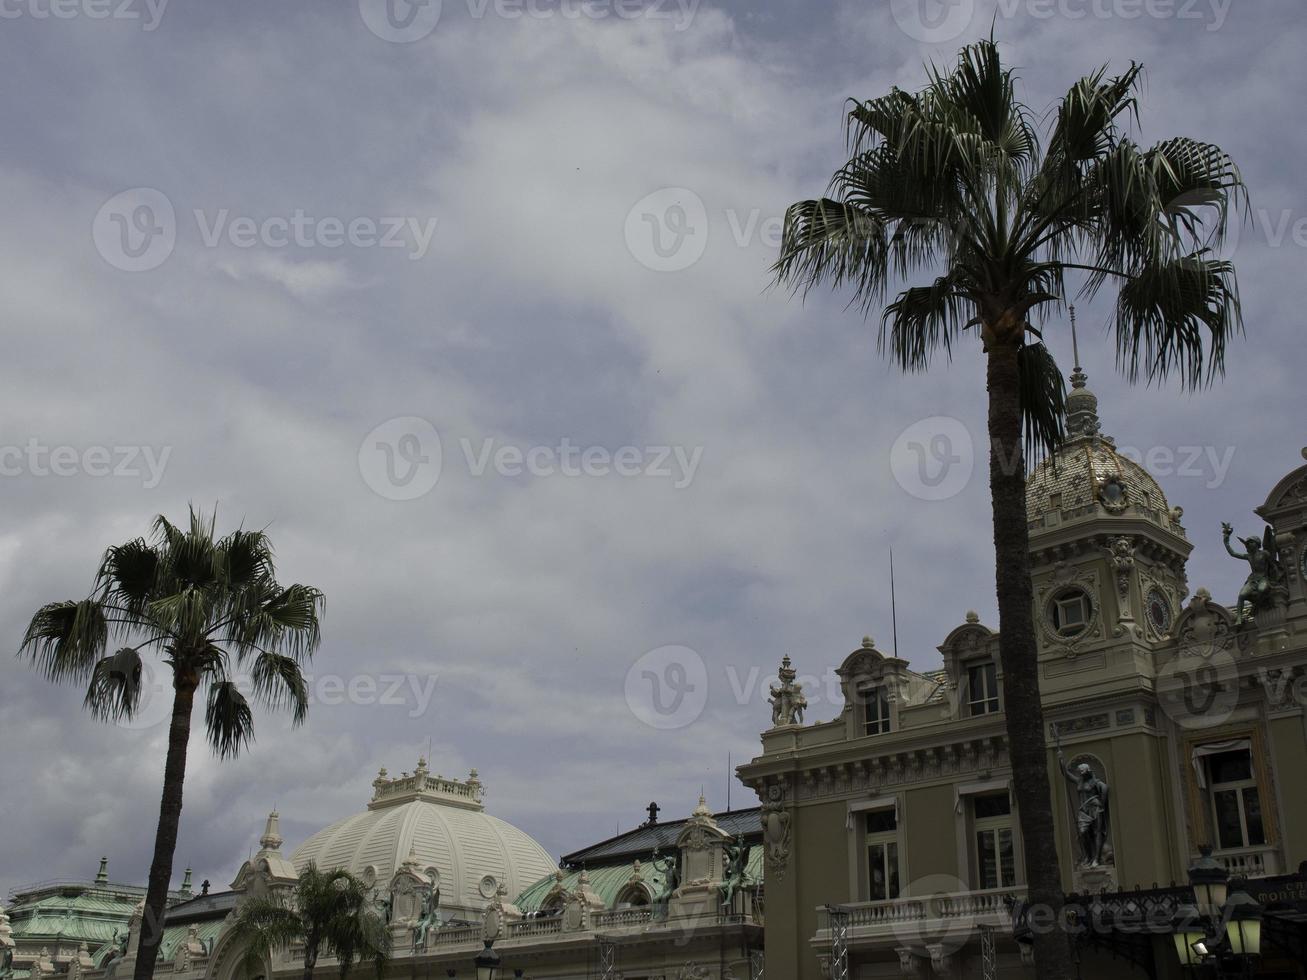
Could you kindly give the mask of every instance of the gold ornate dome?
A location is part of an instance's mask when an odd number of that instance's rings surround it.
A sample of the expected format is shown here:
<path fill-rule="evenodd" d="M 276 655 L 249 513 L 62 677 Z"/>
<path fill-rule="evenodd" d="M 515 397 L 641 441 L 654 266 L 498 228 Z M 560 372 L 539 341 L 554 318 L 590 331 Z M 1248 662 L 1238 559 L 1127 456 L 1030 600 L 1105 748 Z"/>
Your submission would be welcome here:
<path fill-rule="evenodd" d="M 1071 377 L 1072 390 L 1067 399 L 1067 440 L 1060 449 L 1037 465 L 1027 481 L 1027 508 L 1031 534 L 1080 518 L 1109 516 L 1140 517 L 1183 538 L 1179 509 L 1172 510 L 1159 484 L 1143 466 L 1118 452 L 1113 440 L 1101 433 L 1097 411 L 1098 399 L 1086 386 L 1087 378 L 1078 364 Z"/>

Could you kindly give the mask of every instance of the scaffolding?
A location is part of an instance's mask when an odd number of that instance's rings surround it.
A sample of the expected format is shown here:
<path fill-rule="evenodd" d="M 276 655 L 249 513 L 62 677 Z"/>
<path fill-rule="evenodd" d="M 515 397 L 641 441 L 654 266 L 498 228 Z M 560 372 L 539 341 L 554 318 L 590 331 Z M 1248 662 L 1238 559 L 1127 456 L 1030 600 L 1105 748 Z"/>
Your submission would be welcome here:
<path fill-rule="evenodd" d="M 849 980 L 848 947 L 849 913 L 847 909 L 837 906 L 827 906 L 826 910 L 829 918 L 831 939 L 831 960 L 829 976 L 831 980 Z"/>
<path fill-rule="evenodd" d="M 981 943 L 982 974 L 983 980 L 997 980 L 998 976 L 997 960 L 995 940 L 995 931 L 993 927 L 983 925 L 979 928 Z"/>
<path fill-rule="evenodd" d="M 617 950 L 616 943 L 610 939 L 598 938 L 598 952 L 600 980 L 617 980 Z"/>

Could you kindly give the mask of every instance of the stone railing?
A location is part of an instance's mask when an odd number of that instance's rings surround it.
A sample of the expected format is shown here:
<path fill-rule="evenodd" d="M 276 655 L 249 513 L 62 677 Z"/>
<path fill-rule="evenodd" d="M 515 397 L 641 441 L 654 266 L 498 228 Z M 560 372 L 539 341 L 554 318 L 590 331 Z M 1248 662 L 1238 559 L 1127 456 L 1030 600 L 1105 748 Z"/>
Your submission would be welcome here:
<path fill-rule="evenodd" d="M 1222 863 L 1232 877 L 1261 877 L 1281 873 L 1279 856 L 1274 846 L 1260 846 L 1251 848 L 1229 849 L 1215 852 L 1213 856 Z"/>
<path fill-rule="evenodd" d="M 594 917 L 594 929 L 625 928 L 647 925 L 652 922 L 652 912 L 650 907 L 634 907 L 630 908 L 599 912 Z"/>
<path fill-rule="evenodd" d="M 507 937 L 512 938 L 532 937 L 562 932 L 562 919 L 559 915 L 550 917 L 530 918 L 511 922 L 507 924 Z"/>
<path fill-rule="evenodd" d="M 843 904 L 840 909 L 848 914 L 849 939 L 853 942 L 891 937 L 903 942 L 924 941 L 941 935 L 956 936 L 982 926 L 1011 927 L 1010 909 L 1012 902 L 1024 898 L 1026 890 L 1023 886 L 956 893 L 906 897 L 890 900 Z M 811 941 L 815 944 L 828 944 L 830 940 L 830 915 L 824 907 L 820 910 L 819 930 Z"/>
<path fill-rule="evenodd" d="M 428 947 L 435 947 L 468 944 L 480 944 L 482 937 L 482 927 L 478 925 L 467 925 L 446 928 L 439 930 L 428 939 Z"/>

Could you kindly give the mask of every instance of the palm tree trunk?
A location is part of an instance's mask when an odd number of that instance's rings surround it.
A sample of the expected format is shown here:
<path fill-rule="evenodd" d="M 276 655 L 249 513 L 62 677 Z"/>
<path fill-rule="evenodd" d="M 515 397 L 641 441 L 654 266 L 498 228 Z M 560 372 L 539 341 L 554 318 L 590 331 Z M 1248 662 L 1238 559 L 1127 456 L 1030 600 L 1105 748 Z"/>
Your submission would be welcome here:
<path fill-rule="evenodd" d="M 1034 627 L 1026 501 L 1026 484 L 1019 397 L 1017 349 L 1013 346 L 992 345 L 987 356 L 988 424 L 991 443 L 990 476 L 996 563 L 996 581 L 1006 725 L 1031 906 L 1042 911 L 1034 920 L 1036 972 L 1039 980 L 1069 980 L 1074 976 L 1067 931 L 1047 924 L 1061 922 L 1064 896 L 1055 839 Z"/>
<path fill-rule="evenodd" d="M 182 805 L 183 788 L 196 680 L 183 673 L 174 673 L 174 701 L 165 767 L 164 781 L 154 853 L 149 875 L 143 922 L 134 972 L 134 980 L 152 980 L 160 943 L 163 937 L 163 926 Z"/>
<path fill-rule="evenodd" d="M 313 980 L 318 952 L 319 940 L 312 930 L 305 938 L 305 950 L 303 980 Z"/>

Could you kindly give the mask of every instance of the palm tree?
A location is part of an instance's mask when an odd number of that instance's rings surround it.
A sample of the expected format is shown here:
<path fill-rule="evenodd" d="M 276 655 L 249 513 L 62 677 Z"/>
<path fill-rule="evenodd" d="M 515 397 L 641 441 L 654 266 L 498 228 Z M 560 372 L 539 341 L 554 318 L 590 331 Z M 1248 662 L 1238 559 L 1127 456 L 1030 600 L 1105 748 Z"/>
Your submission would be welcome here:
<path fill-rule="evenodd" d="M 344 869 L 322 871 L 311 862 L 300 874 L 291 901 L 254 897 L 243 899 L 236 912 L 231 933 L 235 940 L 248 943 L 246 958 L 251 963 L 260 964 L 276 949 L 285 949 L 297 942 L 304 945 L 304 980 L 311 980 L 320 954 L 334 955 L 338 960 L 340 975 L 343 979 L 356 962 L 372 960 L 380 976 L 389 954 L 389 935 L 385 924 L 373 909 L 368 884 Z"/>
<path fill-rule="evenodd" d="M 914 95 L 896 88 L 872 101 L 851 100 L 846 123 L 850 158 L 833 176 L 827 198 L 794 203 L 787 212 L 779 257 L 773 269 L 777 281 L 803 293 L 819 284 L 849 288 L 865 317 L 885 302 L 891 282 L 899 292 L 882 310 L 878 347 L 906 372 L 924 371 L 938 353 L 949 356 L 965 330 L 976 328 L 986 357 L 991 491 L 1006 723 L 1032 903 L 1061 915 L 1062 878 L 1055 846 L 1032 608 L 1025 487 L 1027 456 L 1053 450 L 1062 439 L 1064 382 L 1038 328 L 1065 303 L 1064 274 L 1080 276 L 1080 295 L 1092 297 L 1110 283 L 1116 290 L 1111 322 L 1119 365 L 1129 379 L 1159 380 L 1176 374 L 1184 387 L 1200 387 L 1222 372 L 1226 341 L 1243 327 L 1234 268 L 1218 257 L 1232 204 L 1247 207 L 1246 189 L 1231 158 L 1217 146 L 1181 137 L 1142 149 L 1122 131 L 1137 115 L 1138 64 L 1111 78 L 1105 67 L 1076 82 L 1041 123 L 1016 97 L 1014 77 L 992 39 L 964 47 L 952 72 L 930 67 L 926 86 Z M 1071 977 L 1069 945 L 1061 929 L 1036 936 L 1036 958 L 1040 979 Z"/>
<path fill-rule="evenodd" d="M 318 589 L 298 584 L 283 587 L 276 581 L 271 543 L 263 532 L 237 530 L 215 541 L 215 524 L 191 509 L 189 528 L 183 531 L 161 516 L 154 520 L 152 540 L 135 539 L 106 550 L 89 598 L 45 604 L 32 618 L 19 651 L 51 680 L 88 684 L 83 706 L 102 721 L 131 718 L 141 705 L 142 650 L 154 649 L 171 669 L 174 693 L 159 819 L 145 905 L 145 922 L 135 966 L 135 980 L 152 977 L 160 940 L 181 811 L 187 754 L 195 692 L 207 686 L 205 725 L 211 747 L 221 759 L 234 756 L 254 737 L 251 705 L 237 688 L 234 670 L 251 660 L 249 675 L 253 696 L 271 709 L 288 708 L 296 725 L 303 722 L 309 704 L 301 668 L 319 644 L 319 616 L 324 600 Z M 130 643 L 105 656 L 110 639 Z"/>

